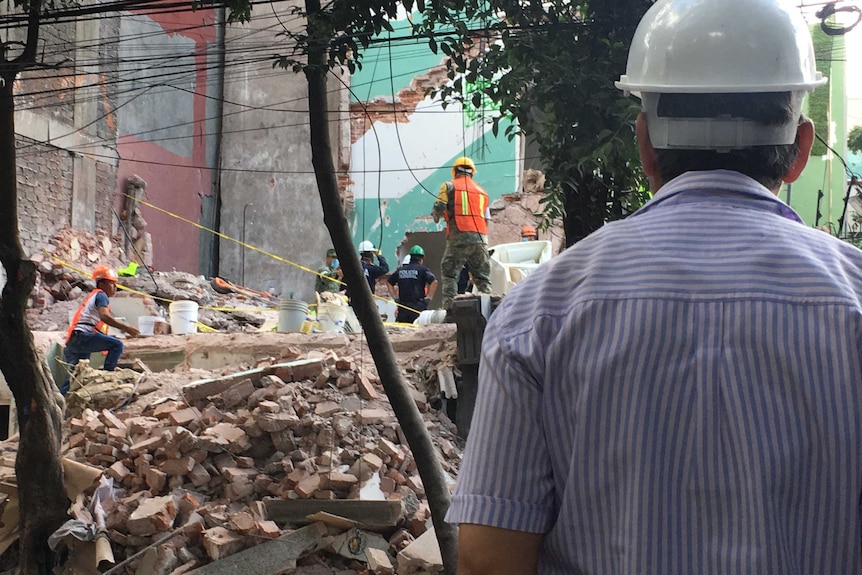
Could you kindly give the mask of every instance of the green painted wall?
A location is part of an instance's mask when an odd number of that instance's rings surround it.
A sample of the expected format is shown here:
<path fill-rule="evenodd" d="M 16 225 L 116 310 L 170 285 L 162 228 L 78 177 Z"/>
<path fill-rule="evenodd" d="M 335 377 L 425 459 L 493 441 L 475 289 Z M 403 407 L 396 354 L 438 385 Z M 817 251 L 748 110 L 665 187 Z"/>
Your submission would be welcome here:
<path fill-rule="evenodd" d="M 440 185 L 451 177 L 451 165 L 458 156 L 470 156 L 477 165 L 476 181 L 486 189 L 492 201 L 503 195 L 517 191 L 519 170 L 517 154 L 519 139 L 510 140 L 505 136 L 506 120 L 501 121 L 498 138 L 492 135 L 488 117 L 495 112 L 491 103 L 479 113 L 453 105 L 443 108 L 440 102 L 426 97 L 405 122 L 393 123 L 390 118 L 378 121 L 351 146 L 350 190 L 355 200 L 354 212 L 349 215 L 355 244 L 367 238 L 389 258 L 394 257 L 407 232 L 444 230 L 445 224 L 435 224 L 429 215 Z M 443 54 L 433 54 L 424 41 L 378 43 L 365 51 L 361 68 L 352 78 L 353 97 L 368 101 L 379 97 L 393 102 L 399 90 L 408 87 L 415 76 L 423 75 L 443 62 Z M 408 36 L 409 22 L 394 23 L 393 37 Z"/>
<path fill-rule="evenodd" d="M 815 149 L 802 176 L 790 186 L 785 185 L 779 197 L 790 203 L 807 225 L 816 226 L 837 225 L 842 212 L 846 185 L 844 165 L 820 143 Z M 825 139 L 833 149 L 846 159 L 846 117 L 844 40 L 842 36 L 826 37 L 818 26 L 812 29 L 818 67 L 829 79 L 827 84 L 819 88 L 808 98 L 806 114 L 814 117 L 818 134 Z M 820 215 L 819 222 L 817 217 L 818 191 L 822 191 L 823 196 L 820 202 Z M 818 103 L 818 95 L 825 106 Z"/>

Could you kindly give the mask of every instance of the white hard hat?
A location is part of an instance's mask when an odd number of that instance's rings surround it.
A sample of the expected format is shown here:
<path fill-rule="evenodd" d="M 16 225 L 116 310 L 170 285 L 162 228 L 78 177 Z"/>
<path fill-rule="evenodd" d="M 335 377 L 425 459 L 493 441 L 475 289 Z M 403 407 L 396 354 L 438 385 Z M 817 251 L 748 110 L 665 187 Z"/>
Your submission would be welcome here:
<path fill-rule="evenodd" d="M 789 126 L 781 126 L 773 133 L 758 124 L 736 118 L 656 118 L 655 108 L 659 94 L 676 93 L 704 94 L 737 93 L 793 92 L 796 111 L 800 111 L 803 95 L 828 81 L 816 69 L 810 30 L 798 9 L 788 0 L 658 0 L 643 17 L 632 40 L 626 72 L 615 85 L 626 92 L 641 97 L 647 114 L 651 140 L 655 147 L 744 147 L 754 145 L 789 144 L 795 140 L 796 117 Z"/>
<path fill-rule="evenodd" d="M 358 250 L 360 253 L 365 252 L 372 252 L 376 251 L 374 246 L 372 242 L 366 240 L 359 243 Z"/>
<path fill-rule="evenodd" d="M 406 265 L 410 263 L 411 263 L 411 255 L 407 254 L 409 255 L 404 256 L 401 263 L 403 264 L 401 265 Z"/>

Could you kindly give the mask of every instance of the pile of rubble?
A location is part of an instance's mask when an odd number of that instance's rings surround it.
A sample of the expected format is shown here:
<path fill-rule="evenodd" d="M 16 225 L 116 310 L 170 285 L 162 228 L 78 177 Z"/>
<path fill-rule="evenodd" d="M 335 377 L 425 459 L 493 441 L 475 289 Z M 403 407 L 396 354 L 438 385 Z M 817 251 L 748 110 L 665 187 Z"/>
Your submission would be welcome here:
<path fill-rule="evenodd" d="M 33 254 L 30 259 L 38 265 L 37 281 L 28 304 L 28 324 L 35 331 L 64 331 L 71 316 L 89 292 L 95 287 L 87 272 L 98 264 L 104 264 L 120 270 L 124 265 L 121 246 L 115 244 L 111 237 L 102 233 L 94 235 L 80 230 L 62 229 L 51 239 L 48 250 Z M 184 272 L 160 272 L 141 267 L 135 276 L 121 278 L 122 288 L 117 297 L 121 298 L 127 295 L 141 298 L 150 315 L 165 317 L 169 303 L 180 300 L 194 301 L 201 306 L 199 322 L 216 330 L 231 332 L 255 330 L 265 324 L 265 316 L 259 310 L 277 310 L 277 302 L 263 295 L 245 290 L 241 293 L 228 290 L 217 291 L 209 279 Z"/>
<path fill-rule="evenodd" d="M 120 568 L 112 573 L 158 574 L 251 572 L 276 574 L 300 564 L 295 573 L 336 573 L 319 567 L 339 556 L 345 573 L 365 572 L 379 574 L 437 573 L 442 569 L 424 490 L 406 440 L 372 370 L 365 370 L 351 359 L 328 350 L 309 352 L 304 358 L 187 383 L 176 396 L 143 402 L 143 408 L 112 411 L 86 409 L 70 422 L 67 458 L 102 468 L 113 481 L 113 496 L 98 500 L 105 513 L 105 529 Z M 443 413 L 431 410 L 424 392 L 411 389 L 438 451 L 438 458 L 447 474 L 456 475 L 461 456 L 453 424 Z M 77 519 L 96 524 L 92 500 L 75 505 Z M 274 561 L 280 569 L 251 568 L 253 561 Z M 232 557 L 241 571 L 230 571 Z M 278 543 L 267 547 L 267 541 L 278 538 Z"/>
<path fill-rule="evenodd" d="M 37 278 L 28 307 L 33 308 L 49 308 L 56 302 L 74 300 L 82 296 L 88 290 L 84 284 L 89 279 L 85 270 L 89 270 L 102 263 L 116 268 L 122 266 L 122 254 L 121 247 L 115 244 L 111 237 L 104 233 L 92 234 L 82 231 L 65 228 L 58 231 L 49 242 L 49 246 L 43 251 L 32 254 L 30 258 L 37 266 L 38 271 Z"/>

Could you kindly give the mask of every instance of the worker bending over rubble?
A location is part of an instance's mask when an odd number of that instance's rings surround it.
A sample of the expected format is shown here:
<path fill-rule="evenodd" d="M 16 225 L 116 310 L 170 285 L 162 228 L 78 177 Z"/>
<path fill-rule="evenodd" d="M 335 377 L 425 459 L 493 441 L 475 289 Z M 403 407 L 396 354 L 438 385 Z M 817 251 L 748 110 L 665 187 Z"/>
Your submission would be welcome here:
<path fill-rule="evenodd" d="M 96 283 L 96 288 L 90 292 L 74 315 L 67 333 L 64 351 L 64 360 L 70 374 L 81 359 L 88 359 L 92 353 L 107 352 L 104 363 L 104 370 L 112 371 L 116 368 L 124 348 L 122 341 L 115 337 L 107 335 L 108 327 L 115 327 L 134 337 L 140 334 L 138 329 L 111 316 L 109 298 L 116 294 L 118 277 L 116 271 L 106 265 L 99 265 L 92 271 L 92 278 Z M 68 374 L 60 390 L 63 396 L 70 390 L 70 378 Z"/>
<path fill-rule="evenodd" d="M 797 179 L 806 165 L 815 135 L 812 123 L 802 116 L 804 95 L 827 82 L 816 69 L 811 33 L 795 2 L 780 0 L 659 0 L 649 8 L 633 36 L 626 72 L 616 86 L 642 99 L 635 130 L 640 159 L 655 197 L 627 219 L 610 223 L 543 265 L 509 291 L 484 330 L 475 414 L 447 520 L 459 524 L 459 574 L 468 575 L 861 574 L 862 562 L 862 250 L 807 225 L 777 196 L 783 185 Z"/>

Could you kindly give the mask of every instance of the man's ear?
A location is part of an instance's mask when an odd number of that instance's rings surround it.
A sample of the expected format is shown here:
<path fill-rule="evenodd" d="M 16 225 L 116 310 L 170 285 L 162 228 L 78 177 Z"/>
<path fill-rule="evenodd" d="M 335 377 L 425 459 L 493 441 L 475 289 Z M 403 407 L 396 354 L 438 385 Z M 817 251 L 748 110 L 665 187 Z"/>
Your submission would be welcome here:
<path fill-rule="evenodd" d="M 797 132 L 798 152 L 796 158 L 793 162 L 785 175 L 782 179 L 785 183 L 790 183 L 798 179 L 807 164 L 814 141 L 815 133 L 813 124 L 809 119 L 805 119 L 798 125 Z"/>
<path fill-rule="evenodd" d="M 640 157 L 644 172 L 648 177 L 652 177 L 656 174 L 657 168 L 657 160 L 655 151 L 650 140 L 646 113 L 642 112 L 637 116 L 636 127 L 636 139 Z"/>
<path fill-rule="evenodd" d="M 638 116 L 636 122 L 636 139 L 643 170 L 651 184 L 653 191 L 657 191 L 659 186 L 655 185 L 658 181 L 657 155 L 651 143 L 648 128 L 647 116 L 645 112 L 641 112 Z"/>

